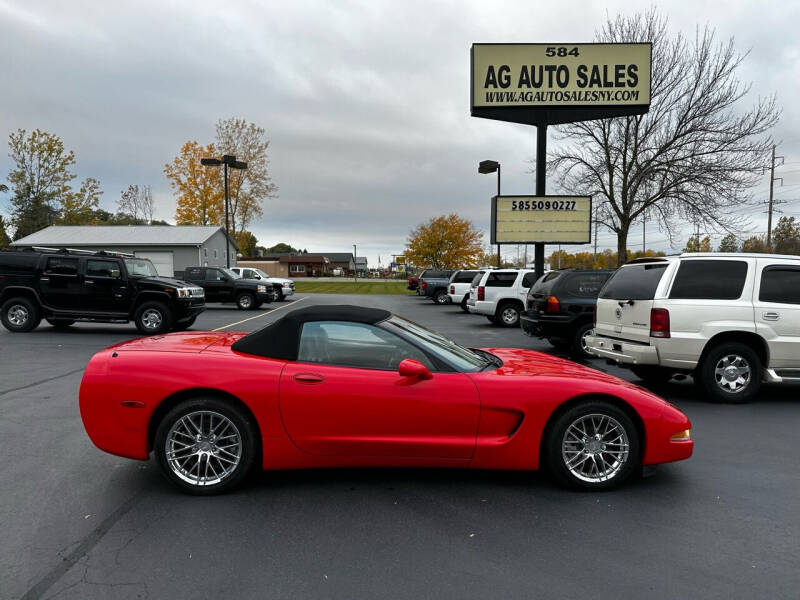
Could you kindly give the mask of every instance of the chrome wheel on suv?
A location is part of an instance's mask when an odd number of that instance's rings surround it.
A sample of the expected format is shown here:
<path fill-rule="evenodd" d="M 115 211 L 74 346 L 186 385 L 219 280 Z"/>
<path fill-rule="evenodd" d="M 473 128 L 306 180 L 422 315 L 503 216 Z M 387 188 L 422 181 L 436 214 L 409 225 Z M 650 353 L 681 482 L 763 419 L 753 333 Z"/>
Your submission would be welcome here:
<path fill-rule="evenodd" d="M 752 375 L 749 363 L 741 356 L 734 354 L 730 354 L 720 358 L 715 367 L 715 379 L 718 386 L 729 392 L 738 393 L 745 389 L 749 383 Z"/>
<path fill-rule="evenodd" d="M 726 342 L 712 348 L 707 352 L 694 375 L 696 382 L 700 384 L 711 399 L 719 402 L 740 403 L 746 402 L 752 399 L 757 395 L 760 388 L 762 375 L 762 365 L 758 354 L 747 344 L 740 342 Z"/>
<path fill-rule="evenodd" d="M 35 303 L 27 298 L 18 297 L 9 299 L 0 308 L 0 319 L 5 328 L 13 332 L 27 332 L 36 328 L 39 324 L 41 320 L 41 315 L 39 309 Z"/>
<path fill-rule="evenodd" d="M 14 304 L 7 310 L 8 319 L 10 323 L 18 327 L 23 327 L 28 320 L 29 314 L 27 307 L 21 304 Z"/>
<path fill-rule="evenodd" d="M 498 311 L 499 322 L 506 327 L 515 327 L 519 326 L 520 314 L 520 308 L 513 304 L 505 304 L 500 307 Z"/>

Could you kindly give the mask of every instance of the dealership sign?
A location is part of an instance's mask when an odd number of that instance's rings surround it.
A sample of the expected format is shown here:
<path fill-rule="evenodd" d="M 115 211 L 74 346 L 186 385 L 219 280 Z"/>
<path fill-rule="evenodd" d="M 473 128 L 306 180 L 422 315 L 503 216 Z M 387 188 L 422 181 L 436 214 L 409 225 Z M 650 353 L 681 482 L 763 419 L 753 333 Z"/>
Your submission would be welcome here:
<path fill-rule="evenodd" d="M 491 244 L 512 243 L 584 244 L 590 242 L 591 218 L 591 197 L 585 196 L 496 196 L 492 198 L 491 233 Z"/>
<path fill-rule="evenodd" d="M 471 55 L 471 112 L 472 116 L 530 124 L 554 124 L 648 112 L 650 101 L 652 44 L 648 43 L 611 44 L 590 43 L 586 44 L 473 44 Z"/>

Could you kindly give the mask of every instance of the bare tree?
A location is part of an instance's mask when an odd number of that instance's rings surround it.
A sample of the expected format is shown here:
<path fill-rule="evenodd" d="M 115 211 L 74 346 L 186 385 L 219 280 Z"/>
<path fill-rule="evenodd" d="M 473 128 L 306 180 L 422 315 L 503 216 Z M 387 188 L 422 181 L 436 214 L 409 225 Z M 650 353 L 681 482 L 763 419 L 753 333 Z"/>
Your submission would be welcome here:
<path fill-rule="evenodd" d="M 118 208 L 119 212 L 129 215 L 138 221 L 143 221 L 148 224 L 153 221 L 154 203 L 150 186 L 129 185 L 128 189 L 122 192 L 118 204 Z"/>
<path fill-rule="evenodd" d="M 232 118 L 218 121 L 216 127 L 216 144 L 220 154 L 234 155 L 238 160 L 248 162 L 247 170 L 229 170 L 229 192 L 230 201 L 229 208 L 231 220 L 231 234 L 235 237 L 236 231 L 245 231 L 251 222 L 263 214 L 263 204 L 265 200 L 276 196 L 278 189 L 270 177 L 267 153 L 270 142 L 266 138 L 264 129 L 242 119 Z"/>
<path fill-rule="evenodd" d="M 741 231 L 748 219 L 733 212 L 750 200 L 749 189 L 756 183 L 767 160 L 772 141 L 767 131 L 777 122 L 779 114 L 774 97 L 761 98 L 749 109 L 741 109 L 740 102 L 751 90 L 734 76 L 745 56 L 735 53 L 733 39 L 717 44 L 712 28 L 698 29 L 692 43 L 682 35 L 668 36 L 667 20 L 652 9 L 646 13 L 609 19 L 595 37 L 602 42 L 653 42 L 651 106 L 648 114 L 575 123 L 558 127 L 558 139 L 563 142 L 548 161 L 563 188 L 575 193 L 591 194 L 599 202 L 597 220 L 617 234 L 619 265 L 627 261 L 627 238 L 631 225 L 646 212 L 674 242 L 681 221 L 689 221 L 709 231 Z"/>

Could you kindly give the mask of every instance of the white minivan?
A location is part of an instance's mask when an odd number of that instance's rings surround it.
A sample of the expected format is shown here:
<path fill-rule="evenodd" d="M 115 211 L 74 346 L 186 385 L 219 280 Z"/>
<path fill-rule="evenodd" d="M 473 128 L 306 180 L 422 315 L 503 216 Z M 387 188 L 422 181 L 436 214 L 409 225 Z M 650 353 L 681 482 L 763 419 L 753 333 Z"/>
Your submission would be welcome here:
<path fill-rule="evenodd" d="M 692 374 L 696 383 L 715 401 L 744 402 L 756 396 L 762 382 L 800 382 L 800 257 L 763 254 L 724 253 L 690 253 L 674 257 L 636 259 L 619 268 L 600 291 L 596 312 L 594 334 L 586 338 L 589 352 L 630 367 L 640 379 L 665 382 L 677 373 Z"/>

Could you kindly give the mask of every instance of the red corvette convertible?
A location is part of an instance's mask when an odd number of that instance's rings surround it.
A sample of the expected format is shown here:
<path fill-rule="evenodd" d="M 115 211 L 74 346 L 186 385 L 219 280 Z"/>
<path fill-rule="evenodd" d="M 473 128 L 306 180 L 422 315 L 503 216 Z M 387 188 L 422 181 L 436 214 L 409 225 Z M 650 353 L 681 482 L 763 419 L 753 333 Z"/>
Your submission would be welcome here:
<path fill-rule="evenodd" d="M 586 489 L 603 489 L 622 483 L 643 466 L 686 459 L 693 451 L 689 420 L 681 411 L 646 390 L 597 371 L 541 353 L 517 349 L 468 349 L 387 311 L 351 306 L 315 306 L 296 310 L 254 333 L 190 332 L 143 338 L 115 345 L 94 355 L 85 371 L 80 390 L 80 412 L 89 437 L 103 451 L 145 461 L 152 451 L 167 478 L 184 490 L 196 494 L 218 493 L 236 486 L 256 465 L 265 470 L 330 467 L 453 467 L 534 470 L 544 466 L 563 484 Z"/>

